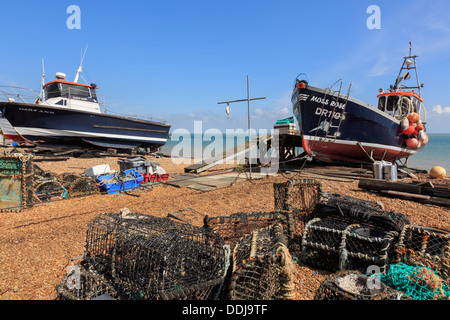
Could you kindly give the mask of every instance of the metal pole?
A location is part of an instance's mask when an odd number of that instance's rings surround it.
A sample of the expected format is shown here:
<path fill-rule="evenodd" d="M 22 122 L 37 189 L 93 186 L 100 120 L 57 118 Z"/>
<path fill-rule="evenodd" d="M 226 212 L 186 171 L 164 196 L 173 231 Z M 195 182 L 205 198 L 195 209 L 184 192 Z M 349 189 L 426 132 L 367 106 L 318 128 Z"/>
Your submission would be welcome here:
<path fill-rule="evenodd" d="M 257 100 L 266 99 L 266 97 L 254 98 L 250 99 L 249 86 L 249 77 L 247 74 L 247 99 L 243 99 L 231 101 L 228 101 L 218 102 L 218 104 L 225 104 L 225 102 L 228 106 L 230 103 L 242 102 L 247 101 L 248 105 L 248 120 L 249 142 L 249 162 L 250 176 L 250 180 L 252 177 L 252 167 L 250 155 L 251 155 L 250 148 L 251 134 L 251 130 L 250 111 L 250 101 Z"/>
<path fill-rule="evenodd" d="M 249 84 L 249 77 L 247 74 L 247 93 L 248 111 L 248 121 L 249 139 L 249 175 L 251 180 L 252 178 L 252 171 L 251 154 L 251 144 L 250 146 L 251 138 L 251 133 L 250 114 L 250 103 Z"/>

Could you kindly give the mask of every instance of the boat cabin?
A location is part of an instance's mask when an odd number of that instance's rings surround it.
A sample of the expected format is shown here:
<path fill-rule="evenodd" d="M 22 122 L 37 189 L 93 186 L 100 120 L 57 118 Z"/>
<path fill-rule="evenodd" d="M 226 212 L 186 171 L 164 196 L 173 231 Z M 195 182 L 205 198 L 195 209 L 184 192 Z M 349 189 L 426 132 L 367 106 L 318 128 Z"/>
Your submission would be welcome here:
<path fill-rule="evenodd" d="M 96 92 L 97 87 L 94 83 L 90 85 L 58 79 L 47 83 L 43 87 L 44 93 L 43 102 L 51 106 L 62 107 L 87 111 L 101 112 Z"/>
<path fill-rule="evenodd" d="M 412 92 L 383 92 L 378 95 L 378 109 L 398 119 L 407 114 L 414 112 L 419 113 L 421 104 L 423 101 L 416 93 Z"/>

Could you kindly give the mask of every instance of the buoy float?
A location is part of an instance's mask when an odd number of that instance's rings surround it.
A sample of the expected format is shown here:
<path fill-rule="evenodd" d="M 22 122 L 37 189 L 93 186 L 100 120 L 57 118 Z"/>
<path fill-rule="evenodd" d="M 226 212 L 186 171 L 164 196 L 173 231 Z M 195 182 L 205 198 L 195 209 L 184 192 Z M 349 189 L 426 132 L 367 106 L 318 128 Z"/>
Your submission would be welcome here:
<path fill-rule="evenodd" d="M 426 145 L 428 141 L 428 137 L 426 133 L 424 131 L 420 131 L 418 135 L 418 138 L 420 142 L 424 145 Z"/>
<path fill-rule="evenodd" d="M 430 176 L 435 179 L 444 179 L 446 176 L 446 171 L 443 167 L 439 166 L 434 166 L 430 171 Z"/>
<path fill-rule="evenodd" d="M 400 123 L 401 129 L 403 130 L 407 130 L 409 127 L 410 126 L 408 118 L 407 119 L 406 117 L 402 119 Z"/>
<path fill-rule="evenodd" d="M 413 134 L 415 129 L 414 126 L 410 125 L 409 126 L 406 130 L 403 130 L 402 128 L 402 133 L 406 135 L 410 135 Z"/>
<path fill-rule="evenodd" d="M 406 143 L 407 147 L 412 148 L 417 148 L 419 145 L 419 140 L 415 138 L 410 138 L 406 140 Z"/>
<path fill-rule="evenodd" d="M 410 113 L 407 117 L 410 123 L 410 124 L 419 122 L 420 120 L 420 115 L 418 113 L 412 112 L 414 113 Z"/>

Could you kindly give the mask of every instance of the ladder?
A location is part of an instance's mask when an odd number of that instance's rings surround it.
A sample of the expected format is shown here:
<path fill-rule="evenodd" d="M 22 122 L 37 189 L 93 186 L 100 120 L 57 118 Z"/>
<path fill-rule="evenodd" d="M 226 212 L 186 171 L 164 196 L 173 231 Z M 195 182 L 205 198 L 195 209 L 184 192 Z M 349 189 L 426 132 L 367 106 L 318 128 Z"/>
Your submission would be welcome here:
<path fill-rule="evenodd" d="M 339 131 L 342 121 L 344 117 L 344 113 L 347 106 L 350 94 L 352 83 L 350 83 L 347 93 L 344 99 L 340 101 L 341 95 L 342 84 L 342 80 L 340 80 L 340 86 L 336 96 L 334 100 L 335 102 L 330 118 L 330 123 L 326 131 L 325 135 L 325 139 L 329 139 L 335 141 L 338 135 L 339 135 Z M 334 133 L 330 134 L 330 129 L 335 129 Z M 344 104 L 342 108 L 338 107 L 340 103 Z M 336 119 L 336 115 L 340 115 L 338 119 Z M 335 109 L 338 108 L 338 110 Z"/>

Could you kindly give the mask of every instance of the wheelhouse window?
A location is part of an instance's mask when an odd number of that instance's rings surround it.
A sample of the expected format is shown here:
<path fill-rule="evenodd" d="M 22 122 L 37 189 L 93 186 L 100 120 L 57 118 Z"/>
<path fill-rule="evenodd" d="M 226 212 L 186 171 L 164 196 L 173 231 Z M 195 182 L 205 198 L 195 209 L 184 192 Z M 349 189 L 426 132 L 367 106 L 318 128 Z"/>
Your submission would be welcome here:
<path fill-rule="evenodd" d="M 52 83 L 45 87 L 45 91 L 46 97 L 47 99 L 61 97 L 61 91 L 59 85 L 59 83 Z"/>
<path fill-rule="evenodd" d="M 387 100 L 386 107 L 385 111 L 390 114 L 394 114 L 397 108 L 399 98 L 400 97 L 392 95 L 394 96 L 388 96 Z"/>
<path fill-rule="evenodd" d="M 385 96 L 381 96 L 378 101 L 378 109 L 384 112 L 385 110 L 386 101 L 386 97 Z"/>
<path fill-rule="evenodd" d="M 60 84 L 62 89 L 62 93 L 61 96 L 67 98 L 81 100 L 97 102 L 97 97 L 93 88 L 85 86 L 74 85 L 68 84 Z"/>

